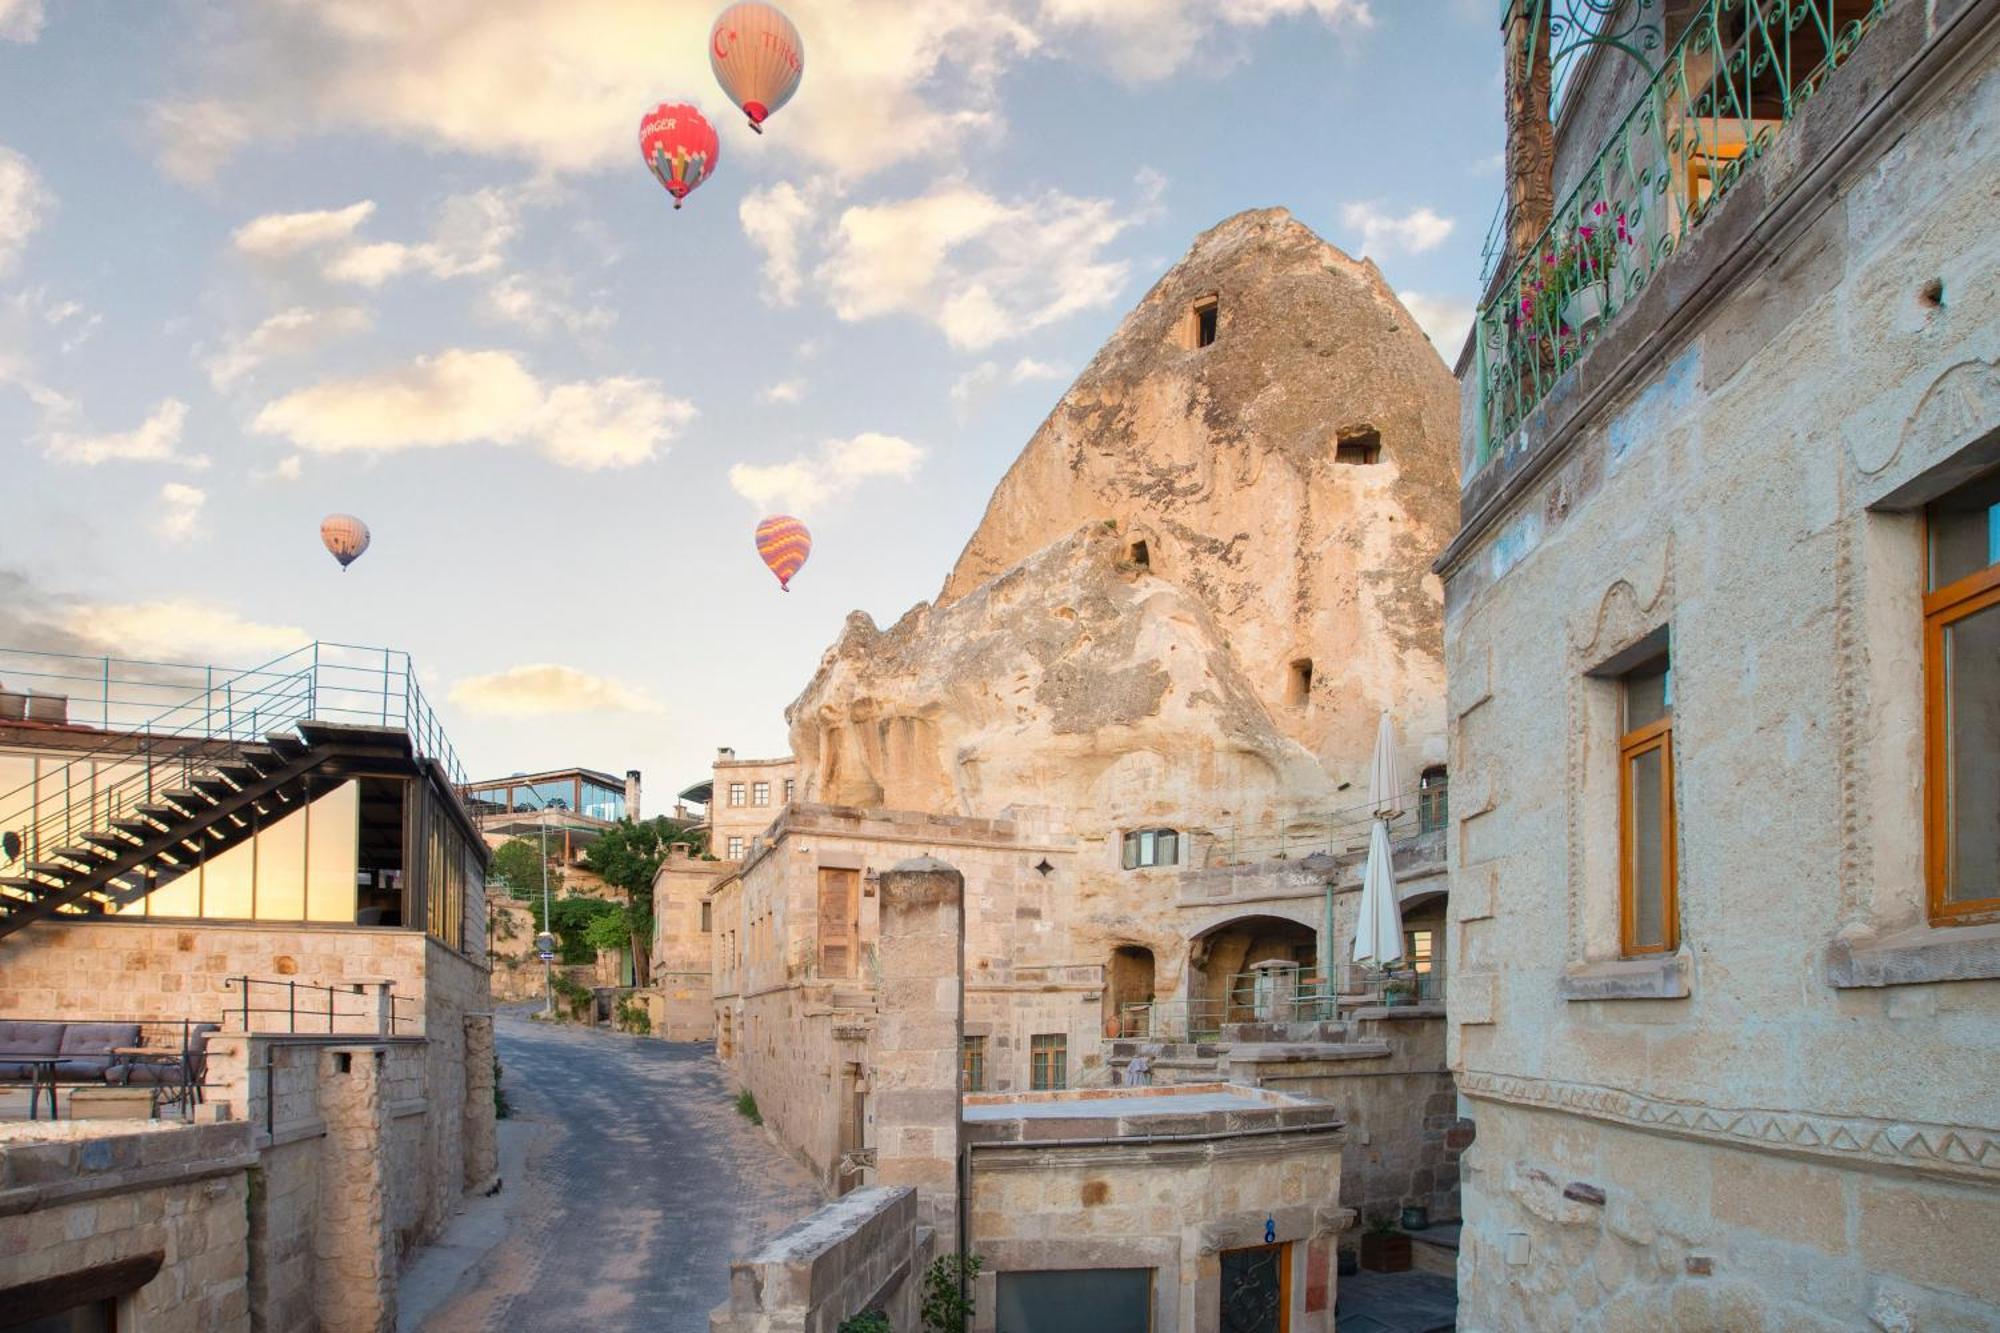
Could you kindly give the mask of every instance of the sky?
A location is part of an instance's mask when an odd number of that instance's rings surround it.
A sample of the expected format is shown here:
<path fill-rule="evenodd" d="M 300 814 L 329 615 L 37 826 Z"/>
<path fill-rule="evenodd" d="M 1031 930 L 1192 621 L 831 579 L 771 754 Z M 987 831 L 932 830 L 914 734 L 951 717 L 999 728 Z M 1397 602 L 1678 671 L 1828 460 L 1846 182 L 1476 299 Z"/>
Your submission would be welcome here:
<path fill-rule="evenodd" d="M 1344 251 L 1371 256 L 1449 361 L 1462 341 L 1500 181 L 1499 41 L 1493 0 L 791 0 L 806 52 L 800 92 L 755 136 L 716 85 L 705 56 L 716 0 L 0 0 L 0 577 L 0 645 L 249 667 L 312 638 L 406 650 L 474 777 L 573 765 L 644 772 L 652 809 L 704 775 L 718 745 L 755 757 L 787 752 L 784 714 L 855 609 L 886 625 L 936 592 L 1002 474 L 1096 348 L 1201 230 L 1242 209 L 1282 205 Z M 636 152 L 639 116 L 659 100 L 694 101 L 720 135 L 716 170 L 677 213 Z M 812 560 L 784 594 L 754 553 L 753 525 L 773 511 L 798 515 L 814 532 Z M 319 546 L 319 520 L 335 511 L 362 517 L 374 544 L 345 574 Z"/>

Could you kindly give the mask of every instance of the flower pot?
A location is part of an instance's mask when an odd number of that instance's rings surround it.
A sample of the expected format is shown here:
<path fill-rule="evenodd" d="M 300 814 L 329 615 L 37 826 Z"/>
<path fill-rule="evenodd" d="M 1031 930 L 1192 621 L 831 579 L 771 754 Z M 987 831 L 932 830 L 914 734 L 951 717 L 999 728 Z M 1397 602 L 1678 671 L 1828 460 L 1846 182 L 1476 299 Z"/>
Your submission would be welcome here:
<path fill-rule="evenodd" d="M 1402 1209 L 1400 1224 L 1404 1231 L 1419 1231 L 1429 1228 L 1427 1205 L 1407 1205 Z"/>
<path fill-rule="evenodd" d="M 1571 331 L 1581 333 L 1587 324 L 1595 324 L 1601 320 L 1608 298 L 1608 283 L 1600 280 L 1580 287 L 1568 296 L 1561 309 L 1561 320 Z"/>
<path fill-rule="evenodd" d="M 1362 1268 L 1370 1271 L 1388 1273 L 1408 1271 L 1412 1264 L 1410 1236 L 1399 1232 L 1387 1233 L 1368 1232 L 1361 1236 L 1360 1263 Z"/>

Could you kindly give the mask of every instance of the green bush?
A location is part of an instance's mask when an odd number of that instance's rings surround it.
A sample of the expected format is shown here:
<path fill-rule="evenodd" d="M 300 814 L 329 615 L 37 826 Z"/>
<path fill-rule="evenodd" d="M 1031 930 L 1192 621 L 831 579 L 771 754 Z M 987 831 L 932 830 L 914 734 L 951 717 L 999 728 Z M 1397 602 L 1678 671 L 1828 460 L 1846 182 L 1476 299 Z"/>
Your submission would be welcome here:
<path fill-rule="evenodd" d="M 926 1270 L 922 1280 L 920 1313 L 924 1327 L 932 1333 L 965 1333 L 974 1312 L 972 1285 L 984 1262 L 976 1256 L 954 1255 L 938 1256 Z"/>
<path fill-rule="evenodd" d="M 741 1089 L 735 1101 L 735 1106 L 739 1113 L 755 1125 L 763 1125 L 762 1117 L 753 1093 L 746 1089 Z"/>
<path fill-rule="evenodd" d="M 628 997 L 621 997 L 614 1008 L 614 1024 L 621 1031 L 638 1035 L 649 1035 L 653 1029 L 647 1009 Z"/>
<path fill-rule="evenodd" d="M 868 1310 L 850 1317 L 838 1325 L 836 1333 L 893 1333 L 892 1326 L 886 1314 L 879 1310 Z"/>
<path fill-rule="evenodd" d="M 595 996 L 592 990 L 563 973 L 557 971 L 552 978 L 552 987 L 559 1009 L 566 1009 L 570 1021 L 593 1022 L 595 1018 Z"/>

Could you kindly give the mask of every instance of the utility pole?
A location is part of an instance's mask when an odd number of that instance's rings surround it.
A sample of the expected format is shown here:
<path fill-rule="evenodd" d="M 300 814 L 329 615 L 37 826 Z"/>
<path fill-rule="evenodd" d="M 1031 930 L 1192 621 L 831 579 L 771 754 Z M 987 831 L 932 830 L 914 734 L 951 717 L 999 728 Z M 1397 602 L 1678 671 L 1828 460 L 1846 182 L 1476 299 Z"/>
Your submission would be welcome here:
<path fill-rule="evenodd" d="M 552 923 L 547 858 L 547 804 L 545 800 L 539 808 L 540 840 L 540 864 L 542 881 L 543 913 L 543 934 L 549 936 L 552 944 L 554 936 Z M 552 1015 L 554 1010 L 552 980 L 553 948 L 542 950 L 545 974 L 545 1005 L 544 1014 Z"/>

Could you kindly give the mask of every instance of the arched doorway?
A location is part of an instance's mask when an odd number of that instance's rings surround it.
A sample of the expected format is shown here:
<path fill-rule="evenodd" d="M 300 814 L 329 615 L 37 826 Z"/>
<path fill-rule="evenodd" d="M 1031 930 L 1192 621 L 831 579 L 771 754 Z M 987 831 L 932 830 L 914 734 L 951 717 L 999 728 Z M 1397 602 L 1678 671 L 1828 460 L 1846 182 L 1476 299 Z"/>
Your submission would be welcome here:
<path fill-rule="evenodd" d="M 1145 1024 L 1134 1024 L 1127 1012 L 1128 1006 L 1150 1004 L 1155 998 L 1155 957 L 1151 949 L 1136 945 L 1120 945 L 1113 950 L 1107 965 L 1104 998 L 1105 1032 L 1111 1035 L 1126 1035 L 1130 1032 L 1144 1030 Z"/>
<path fill-rule="evenodd" d="M 1292 962 L 1309 969 L 1315 962 L 1317 934 L 1311 927 L 1275 916 L 1246 916 L 1217 925 L 1196 938 L 1190 953 L 1189 993 L 1202 1012 L 1220 1016 L 1223 1021 L 1246 1021 L 1249 1014 L 1231 1017 L 1227 1013 L 1232 979 L 1261 963 L 1273 961 Z"/>

